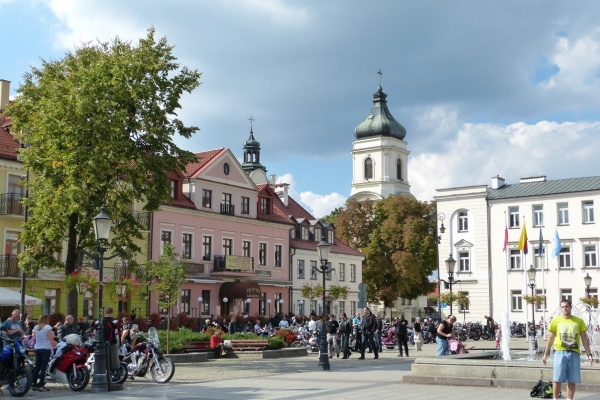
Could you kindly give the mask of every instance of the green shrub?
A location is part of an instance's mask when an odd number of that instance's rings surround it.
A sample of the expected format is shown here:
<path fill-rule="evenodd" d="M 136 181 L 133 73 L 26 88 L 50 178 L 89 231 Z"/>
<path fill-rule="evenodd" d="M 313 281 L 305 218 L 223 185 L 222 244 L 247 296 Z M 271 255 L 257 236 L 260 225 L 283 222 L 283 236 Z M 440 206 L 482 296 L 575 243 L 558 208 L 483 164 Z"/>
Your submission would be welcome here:
<path fill-rule="evenodd" d="M 276 350 L 285 347 L 285 344 L 283 338 L 276 336 L 274 337 L 269 337 L 268 340 L 267 350 Z"/>

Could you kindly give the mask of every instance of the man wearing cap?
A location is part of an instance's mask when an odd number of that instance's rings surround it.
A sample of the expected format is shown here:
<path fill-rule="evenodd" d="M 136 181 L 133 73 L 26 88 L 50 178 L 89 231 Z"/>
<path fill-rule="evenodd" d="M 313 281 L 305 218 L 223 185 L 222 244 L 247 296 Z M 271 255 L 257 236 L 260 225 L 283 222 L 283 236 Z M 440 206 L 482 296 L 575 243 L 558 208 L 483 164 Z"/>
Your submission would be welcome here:
<path fill-rule="evenodd" d="M 339 323 L 335 320 L 335 315 L 331 314 L 329 317 L 329 321 L 326 322 L 327 338 L 328 345 L 329 351 L 329 358 L 332 358 L 335 351 L 336 357 L 339 358 L 339 353 L 340 353 L 337 341 L 337 334 L 339 330 Z"/>

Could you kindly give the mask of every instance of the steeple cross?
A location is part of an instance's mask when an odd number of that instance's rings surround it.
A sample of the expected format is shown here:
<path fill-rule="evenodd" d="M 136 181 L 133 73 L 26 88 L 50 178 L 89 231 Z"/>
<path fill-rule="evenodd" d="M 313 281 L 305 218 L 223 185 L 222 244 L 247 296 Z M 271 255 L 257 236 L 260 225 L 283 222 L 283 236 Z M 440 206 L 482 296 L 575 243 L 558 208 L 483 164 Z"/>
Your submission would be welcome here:
<path fill-rule="evenodd" d="M 248 120 L 250 121 L 251 125 L 251 131 L 252 129 L 252 122 L 255 121 L 252 117 L 252 115 Z"/>
<path fill-rule="evenodd" d="M 380 75 L 379 82 L 379 86 L 381 86 L 382 72 L 380 68 L 377 73 Z"/>

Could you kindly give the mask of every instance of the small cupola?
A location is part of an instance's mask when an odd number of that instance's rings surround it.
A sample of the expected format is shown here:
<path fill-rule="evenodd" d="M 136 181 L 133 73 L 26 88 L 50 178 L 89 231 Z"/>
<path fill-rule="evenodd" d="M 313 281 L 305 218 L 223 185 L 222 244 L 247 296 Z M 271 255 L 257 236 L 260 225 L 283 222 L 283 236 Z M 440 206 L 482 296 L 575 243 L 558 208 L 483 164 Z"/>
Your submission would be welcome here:
<path fill-rule="evenodd" d="M 354 132 L 356 139 L 361 139 L 371 137 L 383 136 L 392 137 L 402 140 L 406 137 L 406 130 L 391 114 L 387 106 L 386 95 L 383 91 L 381 85 L 379 85 L 375 94 L 373 94 L 373 106 L 371 112 L 363 122 L 356 127 Z"/>

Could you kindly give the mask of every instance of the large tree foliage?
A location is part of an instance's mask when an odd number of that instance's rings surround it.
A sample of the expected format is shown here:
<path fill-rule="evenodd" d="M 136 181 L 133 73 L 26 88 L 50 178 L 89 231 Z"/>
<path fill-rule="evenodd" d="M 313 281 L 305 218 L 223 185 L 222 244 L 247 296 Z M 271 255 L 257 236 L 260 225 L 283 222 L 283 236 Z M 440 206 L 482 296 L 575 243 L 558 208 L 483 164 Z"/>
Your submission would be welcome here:
<path fill-rule="evenodd" d="M 107 43 L 85 43 L 59 60 L 42 61 L 42 68 L 34 68 L 24 75 L 24 83 L 17 89 L 20 94 L 8 111 L 22 142 L 30 146 L 21 153 L 26 168 L 35 178 L 30 182 L 28 204 L 32 212 L 21 238 L 26 251 L 20 256 L 20 264 L 32 273 L 43 267 L 60 267 L 68 274 L 77 268 L 79 250 L 95 248 L 92 220 L 104 204 L 114 221 L 109 248 L 134 254 L 140 251 L 134 240 L 141 237 L 141 227 L 131 210 L 134 200 L 145 201 L 145 210 L 150 212 L 158 209 L 161 202 L 170 200 L 170 183 L 165 172 L 183 169 L 186 164 L 195 160 L 193 153 L 178 148 L 173 139 L 176 134 L 188 139 L 199 128 L 186 126 L 177 116 L 181 94 L 192 91 L 199 85 L 200 73 L 180 66 L 172 54 L 173 47 L 165 39 L 155 40 L 154 29 L 149 29 L 147 35 L 135 45 L 117 38 Z M 73 290 L 67 295 L 67 313 L 77 315 L 77 293 Z M 61 252 L 64 240 L 67 244 L 66 264 L 58 266 L 53 254 Z"/>
<path fill-rule="evenodd" d="M 325 221 L 331 223 L 335 226 L 337 226 L 337 220 L 344 208 L 342 207 L 338 207 L 333 210 L 330 214 L 322 218 L 320 218 L 320 220 Z"/>
<path fill-rule="evenodd" d="M 374 204 L 369 201 L 363 202 L 349 201 L 346 208 L 339 217 L 337 226 L 343 240 L 362 251 L 365 256 L 363 267 L 363 280 L 367 285 L 367 296 L 369 301 L 383 301 L 387 307 L 399 297 L 412 299 L 430 292 L 434 287 L 429 281 L 429 277 L 437 268 L 437 246 L 434 239 L 428 234 L 429 222 L 422 216 L 431 214 L 436 205 L 417 201 L 401 195 L 395 195 Z"/>
<path fill-rule="evenodd" d="M 346 208 L 342 210 L 337 218 L 336 233 L 340 239 L 358 251 L 367 246 L 370 241 L 371 234 L 374 228 L 374 204 L 371 200 L 367 200 L 359 202 L 355 200 L 351 199 L 346 202 Z"/>

